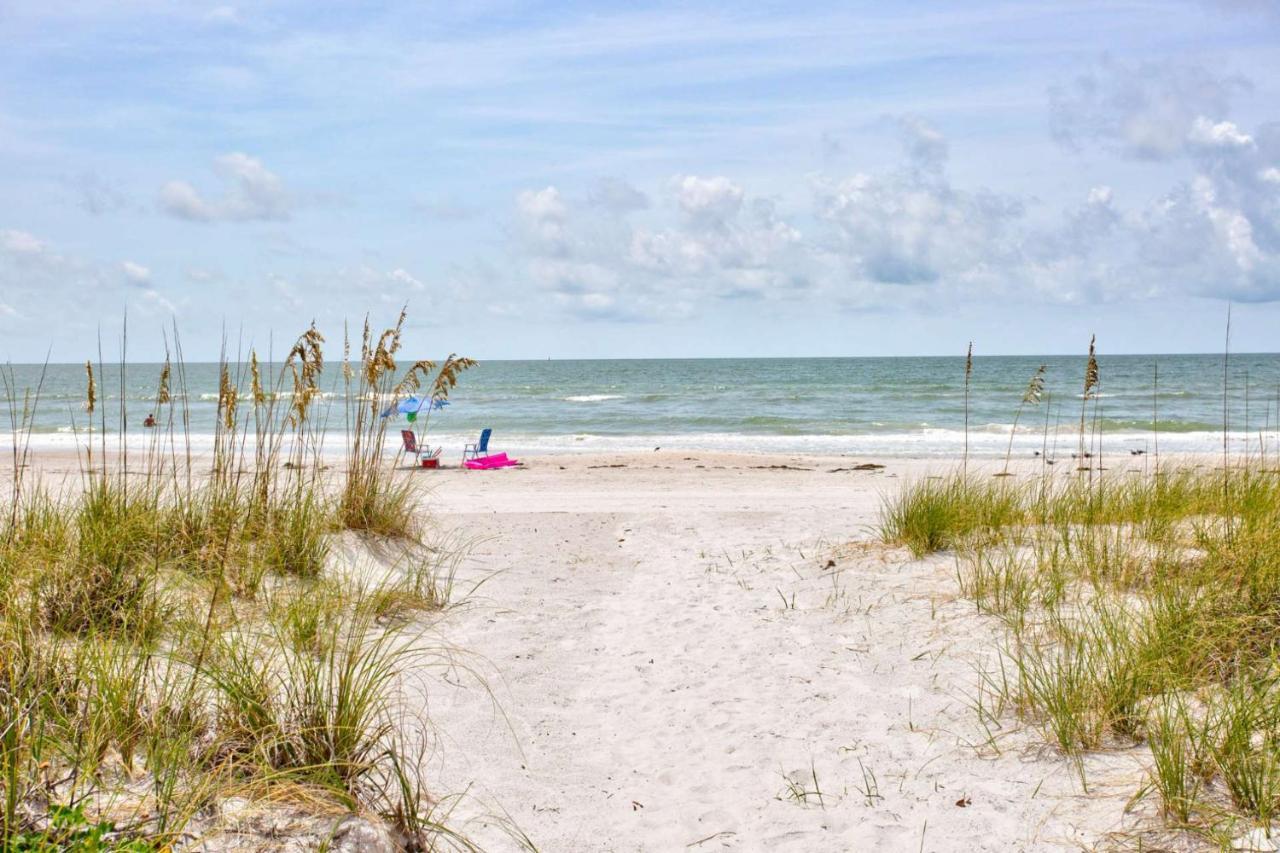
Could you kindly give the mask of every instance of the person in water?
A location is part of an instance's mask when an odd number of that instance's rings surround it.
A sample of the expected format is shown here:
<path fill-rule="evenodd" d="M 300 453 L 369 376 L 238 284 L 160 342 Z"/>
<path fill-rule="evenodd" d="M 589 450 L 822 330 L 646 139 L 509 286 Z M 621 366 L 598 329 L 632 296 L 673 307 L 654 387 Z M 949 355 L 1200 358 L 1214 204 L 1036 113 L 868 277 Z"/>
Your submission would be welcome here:
<path fill-rule="evenodd" d="M 149 413 L 145 419 L 144 418 L 143 426 L 148 428 L 152 428 L 156 426 L 156 420 L 153 413 Z"/>

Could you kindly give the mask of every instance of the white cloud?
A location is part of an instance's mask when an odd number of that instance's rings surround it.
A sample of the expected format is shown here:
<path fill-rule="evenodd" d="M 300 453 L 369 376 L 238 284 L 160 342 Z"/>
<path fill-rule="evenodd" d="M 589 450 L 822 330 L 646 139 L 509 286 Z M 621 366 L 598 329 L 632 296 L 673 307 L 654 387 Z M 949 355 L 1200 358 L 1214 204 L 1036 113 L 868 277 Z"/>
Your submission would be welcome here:
<path fill-rule="evenodd" d="M 549 186 L 543 189 L 535 191 L 522 191 L 517 198 L 517 204 L 520 212 L 530 219 L 541 221 L 562 222 L 567 213 L 567 208 L 558 190 L 553 186 Z"/>
<path fill-rule="evenodd" d="M 517 210 L 527 240 L 533 244 L 540 253 L 562 253 L 567 250 L 564 244 L 567 207 L 558 189 L 552 185 L 539 190 L 528 190 L 520 192 L 516 199 Z"/>
<path fill-rule="evenodd" d="M 174 304 L 155 289 L 148 288 L 142 292 L 141 299 L 134 304 L 142 309 L 144 313 L 154 316 L 172 316 L 179 313 L 177 308 Z"/>
<path fill-rule="evenodd" d="M 676 199 L 680 207 L 695 224 L 713 227 L 723 226 L 726 221 L 736 216 L 742 205 L 744 190 L 723 176 L 704 178 L 691 175 L 676 178 Z"/>
<path fill-rule="evenodd" d="M 150 269 L 142 265 L 132 261 L 126 261 L 121 264 L 121 269 L 126 279 L 131 283 L 137 285 L 143 285 L 149 283 L 151 279 L 151 273 Z"/>
<path fill-rule="evenodd" d="M 1227 116 L 1233 95 L 1249 86 L 1242 78 L 1217 76 L 1201 67 L 1168 62 L 1126 63 L 1107 58 L 1095 69 L 1078 76 L 1070 85 L 1053 87 L 1050 92 L 1050 130 L 1057 141 L 1076 150 L 1089 142 L 1099 142 L 1137 159 L 1159 160 L 1177 156 L 1197 126 L 1204 121 L 1210 126 Z"/>
<path fill-rule="evenodd" d="M 581 204 L 571 203 L 555 186 L 518 194 L 516 204 L 529 275 L 565 311 L 582 317 L 632 321 L 687 316 L 702 298 L 765 298 L 808 283 L 800 273 L 806 260 L 786 257 L 802 244 L 800 231 L 780 217 L 772 201 L 761 198 L 749 199 L 744 189 L 724 176 L 681 175 L 669 181 L 669 200 L 680 213 L 679 221 L 668 224 L 638 224 L 628 221 L 644 194 L 632 188 L 610 206 L 615 216 L 602 218 L 584 208 L 602 206 L 598 186 Z"/>
<path fill-rule="evenodd" d="M 839 308 L 912 305 L 933 310 L 960 302 L 1007 298 L 1056 303 L 1106 302 L 1191 295 L 1250 300 L 1280 300 L 1280 126 L 1251 133 L 1231 122 L 1190 119 L 1180 138 L 1181 155 L 1193 170 L 1193 178 L 1151 199 L 1120 198 L 1110 185 L 1096 185 L 1082 192 L 1079 204 L 1059 213 L 1026 210 L 1037 202 L 985 188 L 956 186 L 947 172 L 948 140 L 937 129 L 914 117 L 898 122 L 904 154 L 897 169 L 843 176 L 821 175 L 811 179 L 812 209 L 787 212 L 726 176 L 680 175 L 669 182 L 669 204 L 639 216 L 596 217 L 552 186 L 516 197 L 529 278 L 549 293 L 563 310 L 584 317 L 618 320 L 651 319 L 696 313 L 710 300 L 750 298 L 783 302 L 811 294 Z"/>
<path fill-rule="evenodd" d="M 960 280 L 983 273 L 989 268 L 1007 267 L 1018 251 L 1012 227 L 1024 213 L 1019 200 L 986 190 L 966 191 L 952 187 L 945 173 L 947 141 L 936 129 L 913 117 L 900 123 L 907 168 L 881 175 L 856 174 L 846 179 L 818 179 L 814 185 L 816 214 L 828 227 L 828 246 L 841 260 L 857 282 L 880 284 L 925 284 L 945 279 Z"/>
<path fill-rule="evenodd" d="M 1110 193 L 1091 192 L 1088 204 L 1067 216 L 1054 233 L 1029 236 L 1025 242 L 1030 276 L 1042 289 L 1090 299 L 1159 298 L 1188 294 L 1248 301 L 1280 301 L 1280 193 L 1267 176 L 1280 158 L 1280 131 L 1265 126 L 1252 135 L 1231 122 L 1196 119 L 1188 132 L 1184 154 L 1193 171 L 1191 177 L 1166 192 L 1126 211 L 1116 206 Z"/>
<path fill-rule="evenodd" d="M 422 291 L 426 289 L 426 285 L 421 281 L 405 270 L 400 268 L 396 268 L 388 274 L 388 278 L 394 283 L 405 286 L 414 291 Z"/>
<path fill-rule="evenodd" d="M 213 207 L 204 201 L 196 190 L 188 183 L 176 180 L 167 182 L 162 188 L 160 199 L 162 208 L 168 213 L 179 218 L 197 221 L 211 221 L 216 218 Z"/>
<path fill-rule="evenodd" d="M 1241 132 L 1233 122 L 1225 121 L 1215 123 L 1207 118 L 1201 116 L 1196 118 L 1187 137 L 1187 141 L 1192 145 L 1209 148 L 1248 148 L 1254 145 L 1252 137 Z"/>
<path fill-rule="evenodd" d="M 290 217 L 294 204 L 294 200 L 281 179 L 265 167 L 259 160 L 244 153 L 234 152 L 215 158 L 214 171 L 230 186 L 221 197 L 207 198 L 188 182 L 177 180 L 170 181 L 161 188 L 160 205 L 165 212 L 178 218 L 201 222 L 267 220 L 284 220 Z"/>
<path fill-rule="evenodd" d="M 46 244 L 28 232 L 14 229 L 0 230 L 0 249 L 15 256 L 34 256 L 46 252 L 47 248 Z"/>

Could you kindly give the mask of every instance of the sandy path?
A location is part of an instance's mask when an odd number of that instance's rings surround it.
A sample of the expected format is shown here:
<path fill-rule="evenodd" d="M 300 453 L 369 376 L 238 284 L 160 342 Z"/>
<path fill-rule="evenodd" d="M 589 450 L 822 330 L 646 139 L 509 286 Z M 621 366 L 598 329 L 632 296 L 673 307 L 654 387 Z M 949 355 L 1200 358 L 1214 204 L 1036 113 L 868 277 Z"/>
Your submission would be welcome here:
<path fill-rule="evenodd" d="M 1068 766 L 1026 732 L 1002 732 L 999 751 L 974 748 L 987 737 L 970 705 L 978 662 L 989 657 L 1000 630 L 957 597 L 949 559 L 913 561 L 904 553 L 845 542 L 869 538 L 880 493 L 923 471 L 920 463 L 891 462 L 884 473 L 829 473 L 850 461 L 657 454 L 648 456 L 541 459 L 522 471 L 435 474 L 435 503 L 445 522 L 484 536 L 463 574 L 503 571 L 439 626 L 450 641 L 485 658 L 504 719 L 481 690 L 440 685 L 430 695 L 430 713 L 444 735 L 434 771 L 443 791 L 471 790 L 456 815 L 474 817 L 467 830 L 490 850 L 515 846 L 478 813 L 503 810 L 543 850 L 996 850 L 1080 847 L 1122 827 L 1125 801 L 1140 783 L 1136 752 L 1108 754 L 1089 760 L 1090 796 L 1083 796 Z M 809 467 L 808 471 L 753 467 L 775 464 Z"/>

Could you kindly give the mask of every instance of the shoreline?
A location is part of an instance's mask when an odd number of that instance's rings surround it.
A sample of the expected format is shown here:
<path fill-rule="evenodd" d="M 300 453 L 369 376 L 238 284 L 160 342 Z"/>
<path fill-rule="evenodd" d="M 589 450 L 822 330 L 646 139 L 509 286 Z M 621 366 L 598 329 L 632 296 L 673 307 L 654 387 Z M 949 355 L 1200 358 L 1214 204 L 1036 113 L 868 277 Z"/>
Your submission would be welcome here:
<path fill-rule="evenodd" d="M 621 454 L 643 455 L 655 451 L 750 455 L 786 455 L 846 458 L 856 456 L 898 459 L 960 460 L 964 452 L 964 433 L 940 430 L 929 432 L 838 435 L 732 434 L 685 433 L 673 434 L 528 436 L 495 432 L 490 445 L 495 452 L 533 458 Z M 214 437 L 211 433 L 154 433 L 139 429 L 128 432 L 124 446 L 130 454 L 142 454 L 154 449 L 164 454 L 207 453 L 213 449 Z M 1025 459 L 1043 451 L 1056 458 L 1070 457 L 1077 446 L 1078 434 L 1064 431 L 1055 436 L 1019 428 L 1012 445 L 1012 460 Z M 1223 432 L 1159 433 L 1158 446 L 1161 457 L 1222 454 Z M 84 451 L 89 437 L 78 433 L 38 433 L 18 438 L 17 447 L 35 456 L 73 456 Z M 1232 455 L 1280 454 L 1280 430 L 1261 432 L 1228 431 L 1226 439 Z M 1103 433 L 1101 443 L 1103 455 L 1127 455 L 1136 450 L 1151 456 L 1157 443 L 1150 431 Z M 1009 431 L 974 432 L 969 437 L 969 459 L 1002 461 L 1009 449 Z M 431 431 L 417 440 L 424 445 L 444 447 L 444 460 L 461 455 L 461 448 L 477 439 L 472 433 Z M 338 430 L 322 435 L 318 454 L 327 461 L 341 458 L 348 451 Z M 411 426 L 397 423 L 387 429 L 383 452 L 388 459 L 401 449 L 399 430 Z M 11 433 L 0 434 L 0 457 L 10 457 L 16 448 Z M 108 454 L 120 451 L 120 434 L 108 433 L 104 441 Z M 102 434 L 93 434 L 93 453 L 100 453 L 104 445 Z M 244 451 L 252 455 L 253 443 L 244 444 Z"/>
<path fill-rule="evenodd" d="M 507 473 L 535 470 L 595 471 L 599 469 L 668 470 L 704 471 L 729 469 L 746 471 L 807 472 L 838 474 L 879 474 L 890 477 L 943 474 L 959 471 L 965 463 L 960 455 L 924 455 L 857 453 L 752 452 L 673 448 L 657 448 L 646 451 L 588 451 L 520 455 L 518 466 L 500 470 Z M 26 469 L 35 474 L 76 474 L 81 472 L 85 456 L 70 450 L 32 449 Z M 1016 454 L 1009 462 L 1009 470 L 1021 478 L 1078 473 L 1071 452 L 1061 452 L 1056 465 L 1045 466 L 1039 458 Z M 445 454 L 438 469 L 420 469 L 404 459 L 393 469 L 397 476 L 419 476 L 423 479 L 492 474 L 485 471 L 470 471 L 460 466 L 460 455 Z M 1149 471 L 1156 460 L 1152 454 L 1134 455 L 1123 451 L 1102 453 L 1106 473 Z M 1220 448 L 1215 452 L 1160 452 L 1160 466 L 1221 467 L 1222 453 Z M 973 475 L 993 475 L 1005 467 L 1004 455 L 970 455 L 967 466 Z M 321 455 L 324 471 L 337 475 L 345 471 L 344 454 Z M 191 461 L 198 466 L 213 459 L 209 451 L 193 451 Z M 140 463 L 136 475 L 143 476 L 144 453 L 130 448 L 128 458 Z M 0 465 L 0 480 L 12 480 L 12 464 Z M 105 458 L 114 466 L 120 455 L 109 447 Z M 1232 462 L 1245 460 L 1244 454 L 1231 453 Z M 102 461 L 101 451 L 94 449 L 95 466 Z M 10 449 L 0 456 L 11 463 Z M 503 447 L 493 447 L 495 452 L 512 452 Z M 390 463 L 393 455 L 387 450 L 384 461 Z M 185 465 L 185 456 L 178 457 L 179 464 Z M 172 457 L 161 455 L 168 464 Z"/>

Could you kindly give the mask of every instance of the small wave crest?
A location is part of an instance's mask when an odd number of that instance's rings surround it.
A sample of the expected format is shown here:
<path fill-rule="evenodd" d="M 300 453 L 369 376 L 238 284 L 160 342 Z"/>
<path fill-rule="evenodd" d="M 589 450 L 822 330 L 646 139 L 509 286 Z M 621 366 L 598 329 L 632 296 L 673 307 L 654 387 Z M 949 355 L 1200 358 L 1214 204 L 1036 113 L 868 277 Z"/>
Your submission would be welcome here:
<path fill-rule="evenodd" d="M 617 399 L 624 399 L 624 395 L 614 394 L 590 394 L 588 395 L 576 395 L 563 398 L 564 402 L 599 402 Z"/>

